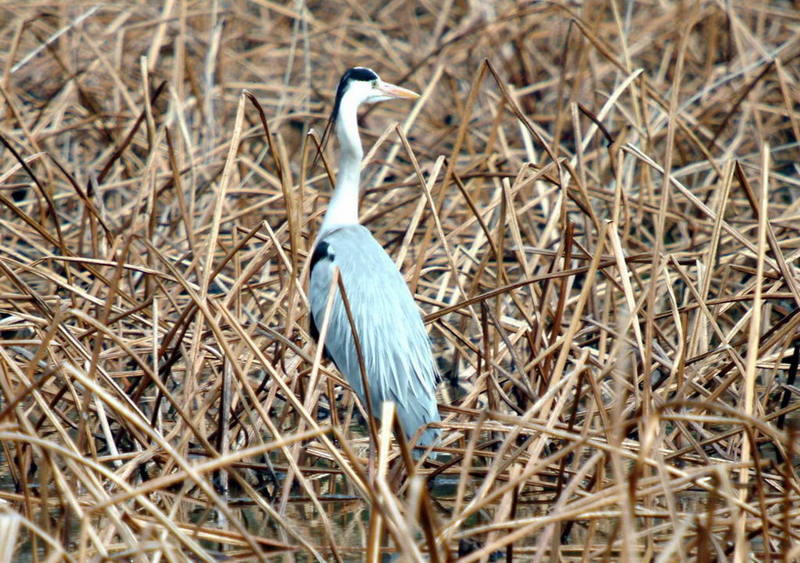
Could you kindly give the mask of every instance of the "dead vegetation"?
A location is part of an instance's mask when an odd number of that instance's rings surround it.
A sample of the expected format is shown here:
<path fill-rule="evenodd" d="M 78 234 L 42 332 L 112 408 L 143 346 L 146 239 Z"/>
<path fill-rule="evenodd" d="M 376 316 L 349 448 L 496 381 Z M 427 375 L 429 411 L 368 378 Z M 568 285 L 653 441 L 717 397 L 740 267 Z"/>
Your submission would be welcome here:
<path fill-rule="evenodd" d="M 800 15 L 791 2 L 305 2 L 168 0 L 134 5 L 8 2 L 0 6 L 2 97 L 0 168 L 0 552 L 39 561 L 264 559 L 379 560 L 380 553 L 399 553 L 404 560 L 732 560 L 798 558 L 796 418 L 800 285 L 798 281 Z M 384 103 L 364 114 L 362 133 L 367 151 L 362 218 L 400 266 L 425 313 L 442 368 L 443 455 L 413 466 L 383 426 L 372 450 L 358 405 L 307 335 L 307 255 L 328 196 L 335 159 L 332 143 L 315 159 L 338 76 L 352 65 L 370 66 L 388 80 L 422 92 L 414 108 Z"/>

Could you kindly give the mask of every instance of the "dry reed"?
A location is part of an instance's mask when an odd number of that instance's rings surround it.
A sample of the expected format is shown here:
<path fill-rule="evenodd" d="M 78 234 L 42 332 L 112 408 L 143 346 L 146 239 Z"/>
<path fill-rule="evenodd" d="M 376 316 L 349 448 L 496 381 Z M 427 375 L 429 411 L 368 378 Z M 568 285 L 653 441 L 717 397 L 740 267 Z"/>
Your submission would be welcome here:
<path fill-rule="evenodd" d="M 96 4 L 55 1 L 0 4 L 2 103 L 0 166 L 0 552 L 29 560 L 377 560 L 391 552 L 406 560 L 700 561 L 799 558 L 796 370 L 800 359 L 799 257 L 800 14 L 790 2 L 355 2 L 189 1 Z M 382 104 L 364 113 L 362 132 L 367 150 L 362 218 L 401 268 L 425 313 L 442 371 L 443 443 L 438 457 L 414 464 L 387 421 L 374 428 L 374 451 L 358 403 L 308 336 L 306 290 L 308 252 L 327 199 L 335 163 L 333 142 L 316 156 L 338 76 L 352 65 L 371 66 L 385 78 L 423 93 L 416 105 Z"/>

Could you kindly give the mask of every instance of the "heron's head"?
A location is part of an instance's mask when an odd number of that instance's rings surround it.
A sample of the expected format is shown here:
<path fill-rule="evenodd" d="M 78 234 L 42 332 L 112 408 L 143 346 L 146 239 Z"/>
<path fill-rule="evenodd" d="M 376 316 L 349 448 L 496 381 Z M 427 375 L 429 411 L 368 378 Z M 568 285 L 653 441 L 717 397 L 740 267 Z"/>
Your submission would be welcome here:
<path fill-rule="evenodd" d="M 378 75 L 370 69 L 362 67 L 353 67 L 344 73 L 338 85 L 335 104 L 331 118 L 334 122 L 338 118 L 339 112 L 343 107 L 356 108 L 363 103 L 373 103 L 397 98 L 414 99 L 418 98 L 419 94 L 407 89 L 382 81 Z"/>

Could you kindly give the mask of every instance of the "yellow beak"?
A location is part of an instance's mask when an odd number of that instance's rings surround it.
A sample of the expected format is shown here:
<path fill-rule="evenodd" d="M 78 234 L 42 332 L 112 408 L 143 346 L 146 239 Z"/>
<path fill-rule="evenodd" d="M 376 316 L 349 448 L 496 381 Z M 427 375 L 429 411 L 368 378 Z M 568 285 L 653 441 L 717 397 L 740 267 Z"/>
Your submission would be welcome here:
<path fill-rule="evenodd" d="M 417 99 L 421 96 L 419 94 L 408 89 L 388 83 L 382 83 L 376 88 L 386 95 L 393 98 Z"/>

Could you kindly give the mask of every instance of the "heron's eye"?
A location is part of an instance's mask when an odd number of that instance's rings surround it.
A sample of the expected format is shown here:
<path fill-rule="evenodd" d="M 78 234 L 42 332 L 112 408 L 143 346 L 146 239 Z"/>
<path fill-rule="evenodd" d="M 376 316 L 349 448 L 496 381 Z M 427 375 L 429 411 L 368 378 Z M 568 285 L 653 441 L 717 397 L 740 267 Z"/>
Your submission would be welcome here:
<path fill-rule="evenodd" d="M 378 84 L 378 82 L 377 80 L 373 80 L 372 82 L 372 86 L 373 88 L 377 88 Z"/>

